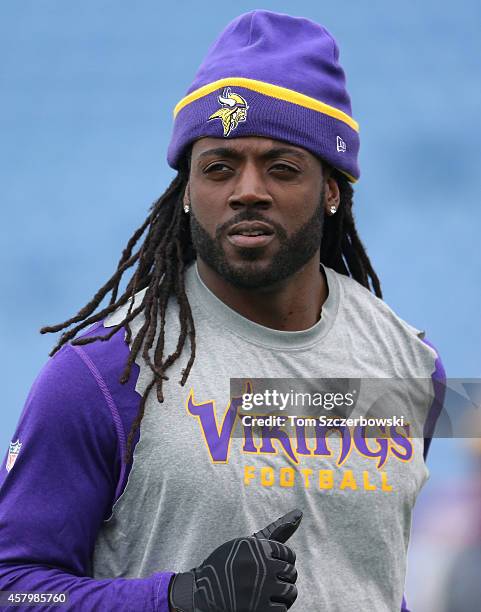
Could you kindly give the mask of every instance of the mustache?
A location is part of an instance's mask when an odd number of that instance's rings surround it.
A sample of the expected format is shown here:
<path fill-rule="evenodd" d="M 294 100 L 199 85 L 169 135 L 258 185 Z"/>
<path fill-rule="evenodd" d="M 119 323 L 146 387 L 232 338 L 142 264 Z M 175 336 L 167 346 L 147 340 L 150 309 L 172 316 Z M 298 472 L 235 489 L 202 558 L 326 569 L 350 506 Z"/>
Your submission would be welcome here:
<path fill-rule="evenodd" d="M 218 226 L 217 227 L 215 233 L 216 238 L 219 239 L 223 233 L 227 232 L 232 226 L 243 221 L 258 221 L 266 223 L 273 227 L 274 232 L 278 237 L 283 238 L 287 237 L 287 234 L 282 225 L 262 215 L 255 211 L 245 210 L 247 211 L 241 211 L 228 221 Z"/>

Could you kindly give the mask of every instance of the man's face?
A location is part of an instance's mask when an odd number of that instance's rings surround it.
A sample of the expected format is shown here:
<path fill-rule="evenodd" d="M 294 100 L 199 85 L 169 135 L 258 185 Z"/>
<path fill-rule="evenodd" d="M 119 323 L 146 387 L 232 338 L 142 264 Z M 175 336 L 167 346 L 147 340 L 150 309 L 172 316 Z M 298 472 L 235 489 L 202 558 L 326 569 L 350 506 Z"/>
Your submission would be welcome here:
<path fill-rule="evenodd" d="M 234 139 L 202 138 L 195 143 L 192 150 L 190 176 L 184 201 L 190 203 L 192 241 L 198 257 L 228 282 L 239 288 L 258 288 L 270 286 L 291 276 L 315 256 L 319 257 L 319 251 L 323 225 L 325 198 L 328 186 L 323 179 L 323 170 L 320 161 L 305 149 L 264 137 L 243 137 Z"/>

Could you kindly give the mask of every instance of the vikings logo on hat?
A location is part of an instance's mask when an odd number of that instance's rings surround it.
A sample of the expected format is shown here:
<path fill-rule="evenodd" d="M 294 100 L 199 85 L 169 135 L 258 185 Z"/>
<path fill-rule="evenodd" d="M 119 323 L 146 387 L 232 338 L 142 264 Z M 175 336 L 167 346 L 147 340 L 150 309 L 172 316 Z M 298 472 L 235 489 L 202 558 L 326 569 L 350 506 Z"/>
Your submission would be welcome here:
<path fill-rule="evenodd" d="M 8 472 L 12 469 L 15 462 L 22 446 L 22 444 L 18 438 L 16 442 L 11 442 L 9 446 L 9 450 L 5 467 Z"/>
<path fill-rule="evenodd" d="M 245 122 L 247 118 L 247 111 L 249 107 L 245 99 L 237 93 L 233 93 L 229 87 L 224 89 L 223 94 L 218 96 L 218 102 L 223 106 L 213 113 L 208 119 L 209 121 L 213 119 L 219 119 L 222 121 L 224 137 L 228 136 L 237 127 L 240 122 Z"/>

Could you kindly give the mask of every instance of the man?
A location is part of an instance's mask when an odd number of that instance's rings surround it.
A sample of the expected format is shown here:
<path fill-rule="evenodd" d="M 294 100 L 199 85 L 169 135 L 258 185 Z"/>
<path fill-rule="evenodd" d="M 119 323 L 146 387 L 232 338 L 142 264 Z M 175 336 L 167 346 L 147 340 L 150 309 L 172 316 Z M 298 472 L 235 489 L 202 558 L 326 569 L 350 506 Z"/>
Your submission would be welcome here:
<path fill-rule="evenodd" d="M 428 473 L 424 460 L 429 442 L 402 429 L 390 438 L 367 439 L 362 429 L 318 427 L 312 437 L 296 424 L 295 435 L 277 424 L 256 429 L 240 421 L 240 399 L 231 395 L 230 379 L 385 378 L 442 378 L 442 365 L 422 333 L 398 318 L 382 300 L 380 284 L 357 233 L 352 213 L 352 184 L 359 176 L 357 157 L 359 141 L 335 41 L 324 28 L 310 21 L 265 11 L 253 11 L 232 21 L 213 45 L 187 94 L 177 105 L 168 161 L 179 173 L 124 249 L 117 271 L 76 316 L 43 332 L 66 330 L 30 393 L 1 475 L 0 588 L 8 591 L 67 592 L 72 610 L 284 611 L 290 608 L 310 612 L 361 609 L 383 612 L 406 608 L 402 596 L 412 507 Z M 416 406 L 431 431 L 435 413 L 426 406 Z M 124 273 L 137 266 L 122 295 L 118 289 Z M 110 292 L 108 306 L 99 306 Z"/>

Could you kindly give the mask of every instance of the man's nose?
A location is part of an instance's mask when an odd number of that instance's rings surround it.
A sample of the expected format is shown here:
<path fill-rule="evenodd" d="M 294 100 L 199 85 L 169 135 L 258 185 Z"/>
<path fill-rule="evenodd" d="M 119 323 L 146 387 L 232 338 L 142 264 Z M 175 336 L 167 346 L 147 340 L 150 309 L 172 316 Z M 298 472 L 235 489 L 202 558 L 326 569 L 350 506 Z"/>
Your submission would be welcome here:
<path fill-rule="evenodd" d="M 262 172 L 252 164 L 248 164 L 239 172 L 237 180 L 235 184 L 234 190 L 228 199 L 229 206 L 234 210 L 238 210 L 244 207 L 253 206 L 262 210 L 270 208 L 272 204 L 272 198 L 266 188 L 264 177 Z"/>

